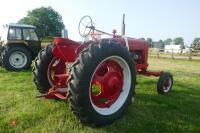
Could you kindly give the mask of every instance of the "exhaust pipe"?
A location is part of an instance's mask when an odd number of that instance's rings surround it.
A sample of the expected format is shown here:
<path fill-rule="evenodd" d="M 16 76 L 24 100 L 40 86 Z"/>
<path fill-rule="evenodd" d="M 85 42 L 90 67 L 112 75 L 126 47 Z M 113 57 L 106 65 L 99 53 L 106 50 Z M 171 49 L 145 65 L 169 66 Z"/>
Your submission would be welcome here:
<path fill-rule="evenodd" d="M 121 32 L 123 37 L 125 34 L 125 14 L 123 14 L 122 27 Z"/>
<path fill-rule="evenodd" d="M 126 46 L 129 52 L 129 50 L 128 37 L 125 36 L 125 14 L 123 14 L 122 27 L 122 32 L 121 30 L 122 34 L 122 38 L 124 38 Z"/>

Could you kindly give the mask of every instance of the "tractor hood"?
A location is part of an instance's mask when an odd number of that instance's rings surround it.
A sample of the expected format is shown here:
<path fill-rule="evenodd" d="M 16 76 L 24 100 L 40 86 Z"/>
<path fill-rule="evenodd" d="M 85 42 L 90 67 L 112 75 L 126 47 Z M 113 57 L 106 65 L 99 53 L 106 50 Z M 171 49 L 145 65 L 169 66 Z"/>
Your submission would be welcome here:
<path fill-rule="evenodd" d="M 147 47 L 148 47 L 148 42 L 144 40 L 140 39 L 128 38 L 128 42 L 130 50 L 131 49 L 135 49 L 135 48 L 139 49 L 143 49 Z"/>
<path fill-rule="evenodd" d="M 141 50 L 145 48 L 149 49 L 148 48 L 148 42 L 144 40 L 140 39 L 137 39 L 129 37 L 128 38 L 127 37 L 128 41 L 129 48 L 131 51 L 135 49 L 141 49 Z M 115 38 L 113 39 L 119 42 L 124 45 L 126 45 L 125 39 L 123 38 Z"/>

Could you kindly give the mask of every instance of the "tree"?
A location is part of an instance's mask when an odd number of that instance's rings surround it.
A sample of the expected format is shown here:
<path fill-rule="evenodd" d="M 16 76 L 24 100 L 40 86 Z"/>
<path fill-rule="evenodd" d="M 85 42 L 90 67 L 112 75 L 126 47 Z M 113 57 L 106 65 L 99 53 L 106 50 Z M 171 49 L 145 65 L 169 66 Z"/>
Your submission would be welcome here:
<path fill-rule="evenodd" d="M 157 41 L 160 43 L 163 43 L 163 41 L 161 40 Z"/>
<path fill-rule="evenodd" d="M 160 46 L 160 48 L 164 48 L 164 44 L 163 40 L 159 40 L 158 42 Z"/>
<path fill-rule="evenodd" d="M 142 37 L 138 39 L 144 40 L 146 39 Z"/>
<path fill-rule="evenodd" d="M 38 33 L 41 38 L 49 38 L 55 36 L 61 36 L 61 32 L 64 27 L 63 20 L 62 21 L 62 16 L 56 11 L 51 7 L 42 7 L 34 9 L 32 11 L 28 11 L 28 12 L 27 16 L 19 20 L 18 23 L 23 24 L 30 24 L 36 26 L 36 29 Z"/>
<path fill-rule="evenodd" d="M 197 37 L 196 39 L 195 37 L 192 43 L 192 47 L 196 49 L 200 49 L 200 37 Z"/>
<path fill-rule="evenodd" d="M 164 42 L 165 45 L 170 45 L 172 43 L 172 39 L 171 38 L 167 38 Z"/>
<path fill-rule="evenodd" d="M 153 42 L 152 38 L 147 38 L 147 42 L 149 43 L 149 47 L 153 47 Z"/>
<path fill-rule="evenodd" d="M 196 43 L 200 42 L 200 37 L 195 37 L 197 38 L 194 38 L 193 42 Z"/>
<path fill-rule="evenodd" d="M 182 37 L 178 37 L 174 39 L 173 42 L 175 45 L 184 45 L 184 39 Z"/>

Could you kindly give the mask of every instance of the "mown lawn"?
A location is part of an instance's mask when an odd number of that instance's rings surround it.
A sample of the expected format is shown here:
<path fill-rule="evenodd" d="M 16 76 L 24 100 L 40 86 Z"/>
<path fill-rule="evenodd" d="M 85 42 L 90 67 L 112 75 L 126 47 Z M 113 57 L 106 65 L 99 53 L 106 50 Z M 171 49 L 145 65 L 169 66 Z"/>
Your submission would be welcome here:
<path fill-rule="evenodd" d="M 35 132 L 57 132 L 55 133 L 64 132 L 88 132 L 93 133 L 98 132 L 102 133 L 107 132 L 120 133 L 124 132 L 147 133 L 174 133 L 200 133 L 200 61 L 187 61 L 181 60 L 159 59 L 151 59 L 149 61 L 151 70 L 161 70 L 170 71 L 174 76 L 174 82 L 173 91 L 167 95 L 163 96 L 156 93 L 156 83 L 158 78 L 150 77 L 138 76 L 137 80 L 138 84 L 136 87 L 136 94 L 134 103 L 129 107 L 128 111 L 124 116 L 124 117 L 116 121 L 111 125 L 98 128 L 92 128 L 82 125 L 70 111 L 67 103 L 57 100 L 35 99 L 35 97 L 38 93 L 32 81 L 32 75 L 30 70 L 17 73 L 15 72 L 9 72 L 1 68 L 0 69 L 0 132 L 4 133 L 13 132 L 28 132 L 26 133 Z"/>

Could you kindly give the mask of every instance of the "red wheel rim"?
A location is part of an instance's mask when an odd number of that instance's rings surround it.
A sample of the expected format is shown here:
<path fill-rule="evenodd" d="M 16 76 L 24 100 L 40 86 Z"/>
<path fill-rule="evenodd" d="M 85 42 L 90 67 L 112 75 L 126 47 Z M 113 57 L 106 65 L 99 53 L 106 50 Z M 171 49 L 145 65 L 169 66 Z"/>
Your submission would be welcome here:
<path fill-rule="evenodd" d="M 123 82 L 123 70 L 119 64 L 116 61 L 112 60 L 106 60 L 97 68 L 92 80 L 91 91 L 90 93 L 93 104 L 100 108 L 107 108 L 111 106 L 118 98 L 119 97 L 121 92 L 122 92 Z"/>
<path fill-rule="evenodd" d="M 168 92 L 170 89 L 172 84 L 172 80 L 169 78 L 168 78 L 164 80 L 163 84 L 163 88 L 164 92 Z"/>
<path fill-rule="evenodd" d="M 123 58 L 119 56 L 110 56 L 105 59 L 99 63 L 99 64 L 94 71 L 90 81 L 90 85 L 89 92 L 90 102 L 94 110 L 100 114 L 105 115 L 110 115 L 116 112 L 122 108 L 129 97 L 131 93 L 129 92 L 131 91 L 132 77 L 130 68 L 126 60 Z"/>
<path fill-rule="evenodd" d="M 62 76 L 64 74 L 66 74 L 66 68 L 65 64 L 62 60 L 55 58 L 54 58 L 49 65 L 47 75 L 49 81 L 52 87 L 57 86 L 55 87 L 65 88 L 66 86 L 66 81 L 58 81 L 58 78 L 55 77 Z"/>

